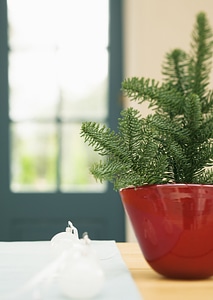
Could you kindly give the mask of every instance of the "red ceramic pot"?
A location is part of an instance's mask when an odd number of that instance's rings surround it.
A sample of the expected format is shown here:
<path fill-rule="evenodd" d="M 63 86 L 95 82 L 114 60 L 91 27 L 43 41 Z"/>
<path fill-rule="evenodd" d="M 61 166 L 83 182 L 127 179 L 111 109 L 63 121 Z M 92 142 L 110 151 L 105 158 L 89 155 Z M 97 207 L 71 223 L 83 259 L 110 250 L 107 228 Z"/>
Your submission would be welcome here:
<path fill-rule="evenodd" d="M 183 279 L 200 279 L 209 277 L 213 275 L 213 185 L 183 184 L 167 184 L 163 185 L 151 185 L 135 188 L 128 188 L 120 190 L 120 194 L 125 210 L 129 217 L 142 252 L 149 265 L 157 272 L 167 277 Z"/>

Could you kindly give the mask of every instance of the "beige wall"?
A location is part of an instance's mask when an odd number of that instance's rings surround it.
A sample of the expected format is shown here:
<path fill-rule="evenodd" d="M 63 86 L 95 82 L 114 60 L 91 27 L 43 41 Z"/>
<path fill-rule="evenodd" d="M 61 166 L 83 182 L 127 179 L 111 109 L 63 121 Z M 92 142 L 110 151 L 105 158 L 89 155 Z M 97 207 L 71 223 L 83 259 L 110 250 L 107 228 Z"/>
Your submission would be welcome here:
<path fill-rule="evenodd" d="M 162 60 L 166 52 L 167 52 L 174 48 L 181 48 L 187 51 L 189 49 L 190 37 L 195 20 L 195 17 L 198 12 L 205 11 L 213 28 L 213 0 L 124 0 L 124 77 L 131 77 L 133 76 L 154 78 L 161 81 L 161 68 Z M 133 241 L 135 238 L 130 225 L 127 220 L 127 230 L 126 236 L 128 241 Z M 143 105 L 142 110 L 145 116 L 148 113 L 146 105 Z M 132 103 L 131 105 L 138 106 L 136 104 Z M 130 105 L 127 100 L 127 106 Z"/>

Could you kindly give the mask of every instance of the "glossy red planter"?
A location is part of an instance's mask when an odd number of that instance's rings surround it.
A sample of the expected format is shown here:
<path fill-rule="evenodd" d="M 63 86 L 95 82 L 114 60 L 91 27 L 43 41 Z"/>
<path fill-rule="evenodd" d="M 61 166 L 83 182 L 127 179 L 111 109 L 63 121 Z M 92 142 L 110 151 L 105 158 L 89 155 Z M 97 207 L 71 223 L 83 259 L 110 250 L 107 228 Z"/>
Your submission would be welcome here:
<path fill-rule="evenodd" d="M 128 188 L 120 190 L 120 194 L 125 210 L 129 217 L 142 252 L 146 260 L 155 271 L 167 277 L 183 279 L 200 279 L 209 277 L 213 275 L 213 185 L 184 184 L 166 184 L 164 185 L 153 185 L 134 188 Z"/>

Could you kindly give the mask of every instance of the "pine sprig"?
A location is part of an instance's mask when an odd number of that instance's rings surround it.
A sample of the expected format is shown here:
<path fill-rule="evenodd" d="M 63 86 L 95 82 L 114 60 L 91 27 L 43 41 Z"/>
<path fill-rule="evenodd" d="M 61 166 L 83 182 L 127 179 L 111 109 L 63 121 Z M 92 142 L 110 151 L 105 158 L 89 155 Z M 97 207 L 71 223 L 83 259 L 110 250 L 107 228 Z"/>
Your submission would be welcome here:
<path fill-rule="evenodd" d="M 206 92 L 206 88 L 209 82 L 209 76 L 211 68 L 212 50 L 213 41 L 212 38 L 212 30 L 210 26 L 206 17 L 205 13 L 202 12 L 197 15 L 197 21 L 195 24 L 194 29 L 192 34 L 191 53 L 190 52 L 191 60 L 189 66 L 189 72 L 191 87 L 191 92 L 199 95 L 201 98 L 205 96 Z"/>
<path fill-rule="evenodd" d="M 117 134 L 107 128 L 96 123 L 84 122 L 81 129 L 81 136 L 85 137 L 85 141 L 97 151 L 101 155 L 107 156 L 105 162 L 101 161 L 93 165 L 90 169 L 95 178 L 101 181 L 106 180 L 113 182 L 115 189 L 119 189 L 125 186 L 135 186 L 160 182 L 169 182 L 172 176 L 168 170 L 168 164 L 167 157 L 161 150 L 159 146 L 159 141 L 151 137 L 150 134 L 151 126 L 149 129 L 150 118 L 145 119 L 141 117 L 139 111 L 132 108 L 128 108 L 122 112 L 121 117 L 119 120 L 119 133 Z M 154 176 L 149 174 L 155 173 L 157 174 Z"/>
<path fill-rule="evenodd" d="M 104 156 L 108 155 L 112 153 L 116 156 L 121 157 L 123 156 L 123 153 L 121 149 L 121 143 L 116 133 L 110 129 L 105 126 L 107 125 L 102 125 L 95 122 L 83 122 L 81 128 L 81 135 L 86 140 L 84 141 L 88 143 L 88 145 L 93 147 L 94 151 L 98 152 L 99 155 Z"/>
<path fill-rule="evenodd" d="M 157 112 L 162 113 L 166 113 L 172 118 L 177 114 L 183 114 L 183 98 L 179 92 L 170 87 L 172 86 L 167 84 L 162 84 L 161 86 L 153 80 L 146 80 L 143 78 L 138 78 L 134 77 L 129 79 L 127 79 L 122 82 L 122 88 L 124 95 L 128 97 L 131 101 L 135 100 L 140 104 L 146 101 L 150 102 L 148 106 Z"/>
<path fill-rule="evenodd" d="M 164 75 L 164 81 L 183 95 L 187 89 L 187 80 L 188 82 L 187 73 L 187 68 L 189 59 L 188 54 L 184 51 L 180 49 L 175 49 L 169 53 L 168 52 L 165 56 L 165 60 L 162 67 L 162 75 Z"/>

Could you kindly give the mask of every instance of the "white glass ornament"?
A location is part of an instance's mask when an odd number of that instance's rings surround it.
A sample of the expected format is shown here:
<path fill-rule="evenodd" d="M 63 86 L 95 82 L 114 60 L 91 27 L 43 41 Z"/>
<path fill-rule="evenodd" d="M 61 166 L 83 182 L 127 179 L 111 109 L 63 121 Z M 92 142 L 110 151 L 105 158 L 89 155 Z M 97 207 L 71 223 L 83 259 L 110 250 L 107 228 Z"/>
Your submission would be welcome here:
<path fill-rule="evenodd" d="M 57 233 L 56 236 L 55 234 L 51 240 L 51 250 L 54 257 L 55 257 L 62 254 L 65 251 L 72 249 L 75 245 L 80 244 L 79 236 L 78 235 L 78 231 L 76 227 L 74 227 L 71 221 L 68 221 L 68 228 L 67 226 L 64 232 Z"/>
<path fill-rule="evenodd" d="M 62 292 L 64 296 L 74 299 L 89 299 L 99 294 L 104 286 L 105 278 L 104 273 L 97 257 L 94 251 L 90 248 L 88 236 L 85 236 L 81 241 L 82 243 L 82 247 L 76 248 L 68 254 L 60 271 L 59 279 L 59 285 Z"/>

